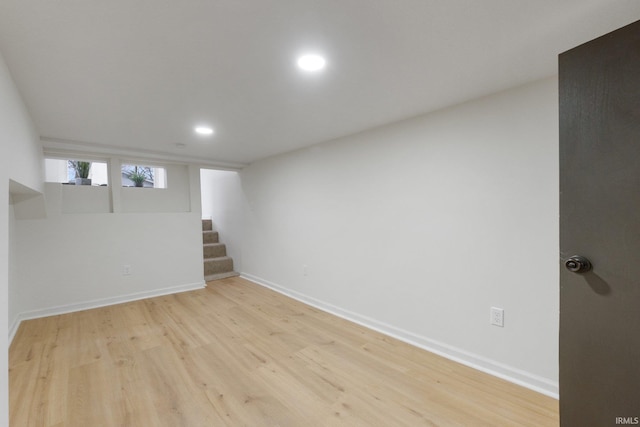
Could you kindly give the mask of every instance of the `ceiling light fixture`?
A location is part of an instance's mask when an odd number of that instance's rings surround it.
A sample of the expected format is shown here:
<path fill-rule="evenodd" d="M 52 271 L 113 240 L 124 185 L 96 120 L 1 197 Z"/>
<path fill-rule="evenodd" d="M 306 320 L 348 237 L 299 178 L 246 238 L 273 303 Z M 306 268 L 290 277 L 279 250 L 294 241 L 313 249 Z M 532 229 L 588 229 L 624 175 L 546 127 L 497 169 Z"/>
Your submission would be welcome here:
<path fill-rule="evenodd" d="M 319 55 L 315 54 L 308 54 L 299 57 L 297 61 L 298 67 L 304 71 L 313 72 L 319 71 L 325 68 L 326 64 L 325 58 Z"/>
<path fill-rule="evenodd" d="M 212 128 L 207 126 L 198 126 L 194 128 L 194 130 L 195 132 L 200 135 L 212 135 L 214 132 Z"/>

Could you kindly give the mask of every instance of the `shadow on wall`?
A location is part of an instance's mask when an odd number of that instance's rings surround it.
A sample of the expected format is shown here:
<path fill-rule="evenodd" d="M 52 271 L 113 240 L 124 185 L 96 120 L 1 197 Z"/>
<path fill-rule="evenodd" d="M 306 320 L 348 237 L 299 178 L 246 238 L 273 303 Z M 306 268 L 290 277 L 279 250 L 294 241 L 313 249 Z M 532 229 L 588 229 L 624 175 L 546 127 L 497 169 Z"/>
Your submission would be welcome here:
<path fill-rule="evenodd" d="M 46 217 L 46 209 L 44 195 L 40 192 L 32 189 L 13 180 L 9 180 L 9 202 L 13 207 L 15 215 L 17 219 L 42 219 Z"/>

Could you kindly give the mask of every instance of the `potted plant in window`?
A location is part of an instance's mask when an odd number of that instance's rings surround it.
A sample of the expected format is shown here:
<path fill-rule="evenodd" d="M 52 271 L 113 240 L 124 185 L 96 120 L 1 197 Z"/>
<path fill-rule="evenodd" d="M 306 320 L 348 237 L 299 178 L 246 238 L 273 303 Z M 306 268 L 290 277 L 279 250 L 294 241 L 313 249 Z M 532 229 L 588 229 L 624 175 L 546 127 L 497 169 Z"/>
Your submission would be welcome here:
<path fill-rule="evenodd" d="M 91 166 L 91 162 L 83 161 L 70 161 L 76 173 L 75 182 L 76 185 L 91 185 L 91 179 L 88 178 Z"/>
<path fill-rule="evenodd" d="M 135 187 L 143 187 L 145 181 L 146 181 L 147 177 L 144 171 L 145 170 L 140 170 L 139 171 L 137 167 L 134 167 L 136 168 L 127 175 L 130 180 L 134 182 Z"/>

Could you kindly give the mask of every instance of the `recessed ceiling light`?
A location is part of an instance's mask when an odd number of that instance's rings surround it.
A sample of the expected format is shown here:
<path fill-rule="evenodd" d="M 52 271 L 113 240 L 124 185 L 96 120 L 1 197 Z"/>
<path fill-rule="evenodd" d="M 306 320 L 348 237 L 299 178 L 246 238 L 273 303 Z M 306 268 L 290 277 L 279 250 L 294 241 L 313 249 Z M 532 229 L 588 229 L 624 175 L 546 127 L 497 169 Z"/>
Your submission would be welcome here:
<path fill-rule="evenodd" d="M 311 72 L 319 71 L 325 68 L 326 64 L 325 58 L 319 55 L 315 54 L 309 54 L 298 57 L 297 64 L 300 69 Z"/>
<path fill-rule="evenodd" d="M 212 128 L 207 126 L 198 126 L 194 128 L 194 130 L 195 132 L 200 135 L 212 135 L 214 132 Z"/>

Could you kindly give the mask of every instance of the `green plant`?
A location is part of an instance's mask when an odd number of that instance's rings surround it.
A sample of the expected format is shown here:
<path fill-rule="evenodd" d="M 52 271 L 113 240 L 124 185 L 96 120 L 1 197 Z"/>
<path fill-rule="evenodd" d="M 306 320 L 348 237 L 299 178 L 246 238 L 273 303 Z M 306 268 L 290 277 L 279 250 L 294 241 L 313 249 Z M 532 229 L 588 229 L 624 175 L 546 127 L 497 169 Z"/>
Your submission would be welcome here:
<path fill-rule="evenodd" d="M 90 169 L 91 167 L 91 162 L 83 161 L 69 161 L 74 169 L 76 174 L 76 178 L 84 178 L 84 179 L 88 178 Z"/>
<path fill-rule="evenodd" d="M 139 187 L 142 186 L 147 177 L 146 173 L 144 171 L 140 170 L 136 167 L 134 171 L 128 173 L 128 178 L 132 181 L 133 181 L 135 185 Z"/>

